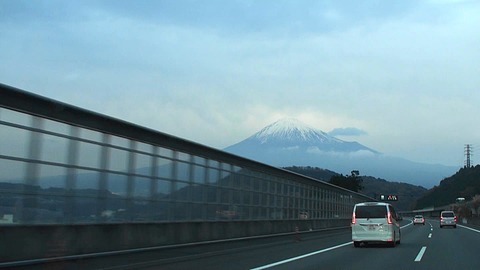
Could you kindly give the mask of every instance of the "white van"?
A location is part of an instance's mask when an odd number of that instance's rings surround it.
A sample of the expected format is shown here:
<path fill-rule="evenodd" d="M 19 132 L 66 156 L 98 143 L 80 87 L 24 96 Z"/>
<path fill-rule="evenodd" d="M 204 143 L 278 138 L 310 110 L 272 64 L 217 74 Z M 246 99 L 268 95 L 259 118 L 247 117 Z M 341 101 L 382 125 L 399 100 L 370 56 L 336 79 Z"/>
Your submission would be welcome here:
<path fill-rule="evenodd" d="M 452 226 L 455 228 L 456 228 L 457 218 L 454 212 L 452 211 L 442 211 L 440 217 L 440 228 L 441 228 L 445 226 Z"/>
<path fill-rule="evenodd" d="M 400 242 L 401 238 L 399 217 L 391 204 L 379 202 L 366 202 L 357 204 L 354 207 L 352 217 L 352 223 L 351 227 L 352 231 L 352 240 L 355 247 L 359 247 L 361 243 L 367 244 L 368 243 L 386 243 L 393 247 Z"/>

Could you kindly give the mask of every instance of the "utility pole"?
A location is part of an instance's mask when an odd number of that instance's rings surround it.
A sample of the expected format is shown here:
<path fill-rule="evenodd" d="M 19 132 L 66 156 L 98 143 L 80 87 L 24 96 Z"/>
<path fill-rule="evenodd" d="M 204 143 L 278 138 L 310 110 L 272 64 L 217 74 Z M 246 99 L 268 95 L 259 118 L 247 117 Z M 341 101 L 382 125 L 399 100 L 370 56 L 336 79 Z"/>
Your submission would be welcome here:
<path fill-rule="evenodd" d="M 466 144 L 464 150 L 464 154 L 465 152 L 466 159 L 464 164 L 466 168 L 470 168 L 471 166 L 471 158 L 473 151 L 473 146 L 470 144 Z"/>

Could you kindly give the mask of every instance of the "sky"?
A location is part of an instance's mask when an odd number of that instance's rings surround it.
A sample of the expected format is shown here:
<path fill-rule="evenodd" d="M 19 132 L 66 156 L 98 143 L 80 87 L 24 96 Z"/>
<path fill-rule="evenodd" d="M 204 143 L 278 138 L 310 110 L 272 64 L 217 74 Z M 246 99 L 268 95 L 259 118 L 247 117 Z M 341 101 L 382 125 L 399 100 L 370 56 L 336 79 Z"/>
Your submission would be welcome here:
<path fill-rule="evenodd" d="M 384 154 L 425 163 L 464 166 L 464 144 L 473 144 L 472 164 L 480 163 L 474 148 L 480 145 L 480 126 L 475 122 L 480 110 L 480 1 L 430 0 L 375 1 L 339 0 L 326 1 L 300 0 L 260 0 L 256 1 L 192 0 L 125 1 L 0 0 L 0 83 L 8 85 L 212 147 L 222 149 L 245 139 L 266 126 L 284 117 L 291 117 L 344 140 L 355 141 Z"/>

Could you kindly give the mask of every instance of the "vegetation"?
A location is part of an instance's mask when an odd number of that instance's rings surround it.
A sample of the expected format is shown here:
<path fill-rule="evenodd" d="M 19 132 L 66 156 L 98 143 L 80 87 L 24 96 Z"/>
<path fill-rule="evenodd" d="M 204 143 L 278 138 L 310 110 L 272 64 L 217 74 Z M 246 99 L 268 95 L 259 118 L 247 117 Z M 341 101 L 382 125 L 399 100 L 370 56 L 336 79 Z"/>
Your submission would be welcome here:
<path fill-rule="evenodd" d="M 348 189 L 352 191 L 357 192 L 361 191 L 363 188 L 362 182 L 363 182 L 362 178 L 358 176 L 359 175 L 353 172 L 350 176 L 336 175 L 331 177 L 329 183 Z"/>
<path fill-rule="evenodd" d="M 284 167 L 283 169 L 291 171 L 300 174 L 326 182 L 328 182 L 331 177 L 339 174 L 337 173 L 329 170 L 316 167 L 306 166 L 293 166 L 289 167 Z"/>
<path fill-rule="evenodd" d="M 423 197 L 419 198 L 416 204 L 416 209 L 420 209 L 435 206 L 446 206 L 455 203 L 456 199 L 461 197 L 468 201 L 472 200 L 475 195 L 480 194 L 480 165 L 468 168 L 461 168 L 456 174 L 441 181 L 439 186 L 434 187 L 426 193 Z"/>
<path fill-rule="evenodd" d="M 362 178 L 358 176 L 358 171 L 352 171 L 352 174 L 349 176 L 344 176 L 335 172 L 329 170 L 323 169 L 317 167 L 305 166 L 306 167 L 298 166 L 293 166 L 291 167 L 285 167 L 284 169 L 304 175 L 310 177 L 326 182 L 357 192 L 363 189 L 362 182 Z"/>
<path fill-rule="evenodd" d="M 369 176 L 361 176 L 361 189 L 358 189 L 358 192 L 375 199 L 379 199 L 381 195 L 395 195 L 400 199 L 397 201 L 390 201 L 391 204 L 395 206 L 397 210 L 401 211 L 412 210 L 415 205 L 416 200 L 424 195 L 428 191 L 424 187 L 412 185 L 411 184 L 396 182 L 391 182 L 381 179 Z M 285 169 L 326 182 L 333 180 L 331 183 L 335 184 L 338 182 L 351 180 L 353 179 L 345 179 L 349 177 L 334 172 L 316 167 L 305 166 L 307 167 L 299 167 L 295 166 L 293 167 L 286 167 Z"/>
<path fill-rule="evenodd" d="M 412 210 L 414 208 L 416 200 L 424 195 L 427 191 L 427 189 L 421 186 L 412 185 L 407 183 L 397 182 L 392 182 L 377 178 L 369 176 L 362 176 L 364 189 L 360 192 L 366 195 L 378 199 L 382 195 L 395 195 L 398 197 L 398 201 L 391 201 L 390 203 L 396 207 L 400 211 Z"/>

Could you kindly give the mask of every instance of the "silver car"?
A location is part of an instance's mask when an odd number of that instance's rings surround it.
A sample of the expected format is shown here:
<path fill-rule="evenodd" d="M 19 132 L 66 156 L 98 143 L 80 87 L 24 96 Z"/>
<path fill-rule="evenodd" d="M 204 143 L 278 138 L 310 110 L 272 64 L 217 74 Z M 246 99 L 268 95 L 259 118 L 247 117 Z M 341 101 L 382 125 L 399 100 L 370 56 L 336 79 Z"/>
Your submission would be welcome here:
<path fill-rule="evenodd" d="M 414 220 L 413 218 L 413 223 L 414 225 L 418 224 L 422 224 L 425 225 L 425 220 L 423 216 L 421 215 L 415 215 Z"/>
<path fill-rule="evenodd" d="M 455 213 L 452 211 L 442 211 L 440 217 L 440 228 L 442 228 L 444 226 L 453 226 L 455 229 L 457 221 Z"/>

